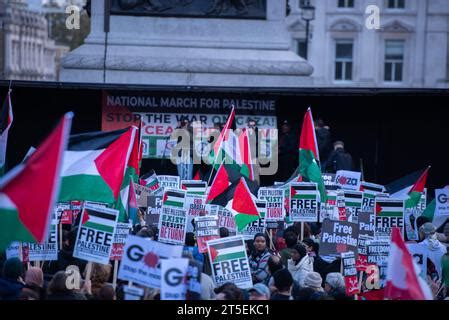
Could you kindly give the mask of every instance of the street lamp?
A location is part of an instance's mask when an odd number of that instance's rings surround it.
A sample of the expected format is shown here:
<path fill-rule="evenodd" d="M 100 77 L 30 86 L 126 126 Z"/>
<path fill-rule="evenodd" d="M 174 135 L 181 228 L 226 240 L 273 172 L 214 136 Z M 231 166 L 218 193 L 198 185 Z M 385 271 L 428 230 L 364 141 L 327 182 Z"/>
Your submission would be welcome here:
<path fill-rule="evenodd" d="M 306 21 L 306 32 L 305 53 L 305 58 L 307 61 L 308 57 L 308 52 L 309 32 L 309 22 L 315 19 L 315 7 L 311 5 L 309 1 L 305 1 L 303 6 L 301 6 L 301 18 Z"/>

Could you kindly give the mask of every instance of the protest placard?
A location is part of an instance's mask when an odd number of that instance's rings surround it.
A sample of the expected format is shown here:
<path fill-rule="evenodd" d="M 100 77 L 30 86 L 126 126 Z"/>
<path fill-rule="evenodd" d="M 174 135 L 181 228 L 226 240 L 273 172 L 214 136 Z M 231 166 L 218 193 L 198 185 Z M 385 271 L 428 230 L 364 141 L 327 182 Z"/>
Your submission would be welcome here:
<path fill-rule="evenodd" d="M 358 222 L 358 215 L 362 208 L 362 192 L 358 191 L 353 191 L 345 190 L 344 193 L 345 201 L 346 213 L 346 217 L 348 221 L 356 223 Z"/>
<path fill-rule="evenodd" d="M 199 216 L 203 216 L 206 215 L 206 196 L 202 195 L 192 194 L 186 194 L 185 198 L 184 207 L 187 213 L 187 232 L 194 232 L 194 219 Z"/>
<path fill-rule="evenodd" d="M 71 206 L 70 202 L 59 202 L 55 204 L 54 212 L 55 210 L 56 219 L 62 224 L 72 224 L 72 215 Z"/>
<path fill-rule="evenodd" d="M 291 221 L 308 222 L 318 222 L 318 192 L 316 183 L 297 182 L 295 183 L 291 183 L 290 194 L 290 214 L 289 216 Z"/>
<path fill-rule="evenodd" d="M 159 235 L 158 239 L 160 242 L 183 245 L 185 241 L 187 217 L 185 208 L 179 208 L 168 206 L 163 205 L 162 208 L 158 227 L 159 231 Z"/>
<path fill-rule="evenodd" d="M 322 230 L 321 240 L 320 245 L 320 254 L 325 255 L 339 255 L 340 253 L 350 251 L 355 253 L 357 251 L 358 239 L 358 224 L 353 223 L 345 221 L 334 221 L 327 219 L 323 221 Z"/>
<path fill-rule="evenodd" d="M 427 269 L 428 251 L 426 247 L 419 243 L 406 243 L 407 248 L 412 256 L 417 265 L 419 266 L 420 270 L 419 277 L 420 275 L 423 279 L 427 280 Z"/>
<path fill-rule="evenodd" d="M 144 295 L 144 290 L 145 289 L 134 286 L 130 286 L 126 285 L 123 287 L 124 295 L 124 300 L 132 300 L 132 301 L 136 300 L 140 300 Z"/>
<path fill-rule="evenodd" d="M 377 265 L 379 273 L 379 279 L 378 283 L 377 288 L 384 288 L 386 281 L 386 272 L 390 247 L 389 241 L 383 240 L 368 240 L 367 243 L 367 264 L 370 265 L 372 264 Z"/>
<path fill-rule="evenodd" d="M 327 195 L 327 201 L 325 202 L 320 202 L 320 219 L 321 223 L 325 219 L 335 220 L 339 220 L 339 216 L 337 204 L 337 192 L 335 191 L 326 191 Z"/>
<path fill-rule="evenodd" d="M 375 228 L 374 221 L 374 213 L 366 212 L 360 212 L 359 215 L 358 220 L 359 230 L 359 237 L 361 236 L 360 235 L 364 235 L 368 237 L 373 239 L 374 237 Z"/>
<path fill-rule="evenodd" d="M 196 229 L 196 233 L 198 248 L 199 253 L 205 253 L 207 250 L 207 241 L 219 238 L 218 215 L 208 215 L 206 216 L 199 216 L 195 218 Z"/>
<path fill-rule="evenodd" d="M 358 279 L 357 277 L 356 262 L 354 252 L 342 252 L 341 254 L 343 269 L 343 274 L 345 281 L 345 285 L 346 295 L 349 296 L 354 295 L 359 293 Z"/>
<path fill-rule="evenodd" d="M 42 243 L 24 243 L 21 245 L 28 247 L 28 257 L 29 255 L 28 261 L 53 261 L 58 259 L 58 231 L 57 220 L 54 220 L 50 226 L 48 237 L 46 241 Z"/>
<path fill-rule="evenodd" d="M 184 208 L 184 204 L 186 195 L 186 192 L 182 190 L 173 189 L 165 188 L 163 194 L 162 205 L 166 207 L 183 208 Z"/>
<path fill-rule="evenodd" d="M 284 201 L 284 192 L 282 189 L 274 188 L 263 187 L 258 189 L 258 198 L 267 202 L 265 222 L 283 221 L 285 216 Z"/>
<path fill-rule="evenodd" d="M 335 180 L 336 175 L 331 173 L 323 173 L 322 176 L 324 184 L 326 187 L 329 186 L 334 186 L 336 185 Z"/>
<path fill-rule="evenodd" d="M 362 210 L 365 212 L 373 212 L 374 214 L 374 200 L 376 195 L 385 191 L 385 190 L 384 186 L 377 184 L 376 184 L 363 181 L 361 183 L 360 189 L 363 193 L 362 204 Z"/>
<path fill-rule="evenodd" d="M 219 228 L 223 227 L 229 230 L 230 235 L 235 235 L 237 230 L 235 220 L 231 212 L 225 208 L 221 206 L 217 205 L 208 205 L 210 204 L 206 205 L 206 211 L 210 214 L 219 216 L 218 217 L 218 222 Z"/>
<path fill-rule="evenodd" d="M 338 190 L 337 193 L 336 200 L 337 204 L 338 216 L 338 220 L 341 221 L 347 221 L 346 205 L 345 202 L 344 191 L 342 190 Z"/>
<path fill-rule="evenodd" d="M 376 197 L 375 200 L 375 237 L 378 239 L 385 239 L 389 240 L 391 236 L 392 228 L 395 227 L 399 227 L 403 233 L 404 207 L 404 200 L 380 198 Z"/>
<path fill-rule="evenodd" d="M 119 222 L 117 224 L 114 236 L 113 245 L 111 252 L 110 260 L 121 260 L 123 253 L 123 249 L 126 242 L 126 240 L 129 234 L 132 227 L 133 226 L 129 223 L 123 223 Z"/>
<path fill-rule="evenodd" d="M 233 236 L 235 237 L 230 237 L 213 240 L 207 242 L 210 262 L 212 269 L 213 279 L 217 287 L 227 282 L 231 282 L 242 289 L 248 289 L 252 287 L 252 280 L 250 268 L 243 237 L 239 236 Z"/>
<path fill-rule="evenodd" d="M 357 172 L 344 170 L 338 170 L 336 173 L 335 177 L 335 181 L 337 185 L 341 187 L 343 189 L 348 190 L 359 191 L 360 187 L 361 172 Z"/>
<path fill-rule="evenodd" d="M 9 245 L 5 250 L 6 259 L 17 258 L 22 261 L 24 262 L 22 248 L 22 243 L 19 241 L 14 241 L 9 244 Z"/>
<path fill-rule="evenodd" d="M 158 226 L 162 205 L 162 196 L 156 196 L 152 195 L 147 198 L 147 202 L 146 206 L 147 208 L 147 213 L 145 216 L 145 220 L 147 225 L 150 226 Z"/>
<path fill-rule="evenodd" d="M 161 300 L 186 300 L 187 284 L 185 280 L 187 275 L 189 264 L 189 259 L 185 258 L 171 258 L 169 259 L 163 259 L 161 262 Z"/>
<path fill-rule="evenodd" d="M 149 287 L 159 289 L 161 285 L 161 278 L 160 263 L 162 259 L 175 258 L 181 258 L 183 247 L 179 246 L 166 244 L 133 235 L 129 235 L 124 248 L 124 252 L 120 266 L 118 276 L 119 279 L 130 281 Z"/>
<path fill-rule="evenodd" d="M 255 235 L 258 233 L 265 233 L 266 229 L 265 220 L 267 202 L 265 201 L 259 200 L 255 200 L 255 203 L 259 213 L 260 217 L 259 219 L 250 223 L 240 232 L 237 234 L 242 235 L 245 240 L 253 240 Z"/>
<path fill-rule="evenodd" d="M 81 214 L 80 222 L 74 250 L 73 256 L 80 259 L 108 265 L 113 243 L 115 230 L 119 213 L 118 210 L 96 206 L 84 203 Z"/>
<path fill-rule="evenodd" d="M 368 263 L 367 256 L 367 242 L 371 240 L 373 240 L 373 238 L 368 236 L 364 234 L 359 234 L 358 241 L 357 253 L 356 266 L 357 271 L 364 271 L 366 268 Z"/>
<path fill-rule="evenodd" d="M 441 189 L 435 189 L 435 199 L 436 203 L 435 212 L 437 215 L 444 216 L 448 216 L 449 218 L 449 188 L 445 188 Z"/>
<path fill-rule="evenodd" d="M 192 180 L 181 180 L 180 185 L 182 190 L 186 190 L 187 194 L 201 195 L 205 195 L 205 194 L 207 187 L 207 183 L 206 181 Z"/>
<path fill-rule="evenodd" d="M 180 178 L 179 176 L 163 175 L 158 175 L 159 185 L 161 189 L 167 188 L 172 189 L 177 189 L 181 186 L 179 186 L 180 182 Z"/>

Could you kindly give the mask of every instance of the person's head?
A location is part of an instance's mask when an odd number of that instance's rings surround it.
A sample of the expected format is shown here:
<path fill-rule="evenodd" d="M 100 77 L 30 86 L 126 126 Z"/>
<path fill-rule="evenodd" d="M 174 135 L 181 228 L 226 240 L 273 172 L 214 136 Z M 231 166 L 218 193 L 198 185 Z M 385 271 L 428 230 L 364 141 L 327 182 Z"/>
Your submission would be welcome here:
<path fill-rule="evenodd" d="M 214 289 L 214 291 L 216 294 L 216 300 L 243 300 L 243 293 L 241 289 L 237 287 L 234 283 L 228 282 L 226 283 L 225 283 L 219 287 Z"/>
<path fill-rule="evenodd" d="M 277 271 L 283 268 L 283 266 L 282 261 L 279 256 L 273 255 L 271 255 L 267 261 L 268 271 L 270 274 L 274 274 Z"/>
<path fill-rule="evenodd" d="M 308 272 L 304 280 L 304 286 L 307 287 L 311 288 L 315 290 L 322 290 L 322 279 L 319 273 L 315 272 Z"/>
<path fill-rule="evenodd" d="M 224 227 L 220 227 L 219 230 L 219 232 L 220 238 L 224 238 L 229 237 L 229 231 L 228 229 Z"/>
<path fill-rule="evenodd" d="M 344 142 L 342 141 L 335 141 L 333 145 L 334 146 L 334 150 L 340 149 L 344 149 Z"/>
<path fill-rule="evenodd" d="M 249 300 L 270 300 L 270 289 L 265 285 L 261 283 L 257 283 L 250 289 L 249 290 L 249 295 L 250 293 Z"/>
<path fill-rule="evenodd" d="M 301 244 L 298 244 L 294 246 L 291 251 L 291 257 L 294 262 L 297 263 L 303 259 L 307 254 L 306 248 Z"/>
<path fill-rule="evenodd" d="M 289 232 L 285 232 L 284 235 L 285 242 L 287 246 L 287 248 L 291 248 L 295 246 L 298 242 L 298 237 L 296 233 L 291 231 L 287 231 Z"/>
<path fill-rule="evenodd" d="M 154 239 L 154 233 L 150 228 L 146 227 L 142 227 L 137 233 L 136 235 L 143 238 L 147 238 Z"/>
<path fill-rule="evenodd" d="M 250 118 L 247 123 L 248 128 L 255 129 L 256 127 L 256 122 L 255 120 Z"/>
<path fill-rule="evenodd" d="M 293 278 L 291 274 L 287 269 L 283 268 L 283 269 L 276 271 L 273 275 L 274 285 L 278 290 L 279 292 L 290 293 L 293 283 Z"/>
<path fill-rule="evenodd" d="M 23 276 L 23 265 L 19 258 L 11 258 L 7 260 L 6 261 L 3 266 L 3 277 L 12 280 L 17 281 L 19 278 Z"/>
<path fill-rule="evenodd" d="M 281 131 L 282 129 L 282 133 L 286 134 L 286 133 L 290 132 L 291 128 L 291 127 L 288 121 L 286 120 L 284 120 L 282 124 Z"/>
<path fill-rule="evenodd" d="M 106 265 L 97 263 L 93 263 L 92 266 L 91 277 L 92 285 L 98 287 L 102 286 L 102 285 L 108 281 L 111 274 L 112 267 L 110 264 Z"/>
<path fill-rule="evenodd" d="M 419 216 L 416 220 L 416 225 L 418 229 L 419 230 L 422 225 L 428 222 L 431 222 L 429 218 L 424 216 Z"/>
<path fill-rule="evenodd" d="M 37 267 L 31 267 L 26 271 L 25 276 L 25 283 L 30 286 L 36 286 L 42 288 L 43 288 L 44 284 L 44 278 L 43 274 L 42 269 L 41 269 Z"/>
<path fill-rule="evenodd" d="M 323 119 L 319 118 L 318 119 L 314 121 L 314 124 L 315 128 L 322 128 L 324 127 L 324 123 Z"/>
<path fill-rule="evenodd" d="M 187 232 L 186 234 L 185 241 L 185 245 L 190 247 L 194 247 L 196 243 L 195 237 L 194 233 L 190 232 Z"/>
<path fill-rule="evenodd" d="M 313 239 L 307 238 L 302 241 L 307 251 L 307 253 L 314 252 L 317 256 L 319 252 L 319 243 L 315 242 Z"/>
<path fill-rule="evenodd" d="M 183 119 L 181 122 L 181 126 L 183 129 L 187 129 L 189 127 L 190 123 L 188 119 Z"/>
<path fill-rule="evenodd" d="M 104 284 L 99 291 L 97 296 L 98 300 L 116 300 L 115 290 L 114 289 L 111 285 L 107 284 Z"/>
<path fill-rule="evenodd" d="M 345 283 L 344 278 L 342 274 L 338 272 L 333 272 L 327 274 L 325 282 L 325 286 L 324 288 L 326 292 L 330 292 L 335 290 L 344 291 L 345 289 Z"/>
<path fill-rule="evenodd" d="M 67 279 L 67 275 L 65 271 L 57 271 L 59 272 L 55 273 L 48 286 L 48 290 L 49 294 L 53 294 L 64 293 L 70 291 L 66 284 Z"/>
<path fill-rule="evenodd" d="M 423 239 L 430 238 L 434 237 L 436 232 L 436 227 L 430 222 L 425 222 L 419 229 L 420 237 Z"/>
<path fill-rule="evenodd" d="M 267 248 L 269 240 L 268 239 L 267 235 L 264 233 L 257 233 L 254 238 L 254 246 L 255 250 L 259 252 L 263 251 Z"/>

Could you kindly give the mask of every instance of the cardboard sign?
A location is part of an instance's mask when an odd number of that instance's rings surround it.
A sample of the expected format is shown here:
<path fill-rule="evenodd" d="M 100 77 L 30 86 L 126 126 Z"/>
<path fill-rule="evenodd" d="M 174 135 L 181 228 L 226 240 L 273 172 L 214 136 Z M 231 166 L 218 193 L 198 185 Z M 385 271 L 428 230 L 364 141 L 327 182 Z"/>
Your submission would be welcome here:
<path fill-rule="evenodd" d="M 187 232 L 194 232 L 194 219 L 197 217 L 206 215 L 206 196 L 202 195 L 190 194 L 186 194 L 185 198 L 184 207 L 187 213 Z"/>
<path fill-rule="evenodd" d="M 283 221 L 285 216 L 284 201 L 284 192 L 282 189 L 272 188 L 262 188 L 264 187 L 258 189 L 258 199 L 267 201 L 265 221 L 268 222 L 272 222 Z"/>
<path fill-rule="evenodd" d="M 358 226 L 357 224 L 345 221 L 334 221 L 326 219 L 323 223 L 322 228 L 322 232 L 320 244 L 320 254 L 325 255 L 340 255 L 340 253 L 349 251 L 353 252 L 357 252 L 358 238 Z"/>
<path fill-rule="evenodd" d="M 320 221 L 324 221 L 326 219 L 335 220 L 339 220 L 339 214 L 337 204 L 337 192 L 335 191 L 327 191 L 327 200 L 325 203 L 321 202 L 320 205 Z"/>
<path fill-rule="evenodd" d="M 358 215 L 362 208 L 362 192 L 358 191 L 351 191 L 345 190 L 344 193 L 345 201 L 346 213 L 346 217 L 348 221 L 356 223 L 358 222 Z"/>
<path fill-rule="evenodd" d="M 359 191 L 360 187 L 361 172 L 357 172 L 344 170 L 338 170 L 336 173 L 335 180 L 336 184 L 342 188 L 343 189 L 348 190 Z"/>
<path fill-rule="evenodd" d="M 255 235 L 258 233 L 265 233 L 266 229 L 265 220 L 267 202 L 266 201 L 256 200 L 255 203 L 257 208 L 260 215 L 260 217 L 258 220 L 254 221 L 247 225 L 246 226 L 241 232 L 238 232 L 238 234 L 242 235 L 245 240 L 253 240 Z"/>
<path fill-rule="evenodd" d="M 161 300 L 185 300 L 187 290 L 186 281 L 187 271 L 188 273 L 189 260 L 185 258 L 172 258 L 170 259 L 163 259 L 161 262 Z"/>
<path fill-rule="evenodd" d="M 174 189 L 178 189 L 180 186 L 180 178 L 179 176 L 163 175 L 158 175 L 159 184 L 160 188 L 164 189 L 165 188 Z"/>
<path fill-rule="evenodd" d="M 129 235 L 126 242 L 123 255 L 118 274 L 119 279 L 130 281 L 149 287 L 159 289 L 161 286 L 161 260 L 172 258 L 181 258 L 183 247 L 179 246 L 170 245 L 140 237 L 132 235 Z"/>
<path fill-rule="evenodd" d="M 116 230 L 114 237 L 113 246 L 111 253 L 110 260 L 121 260 L 123 253 L 123 249 L 127 238 L 130 233 L 131 227 L 132 229 L 132 224 L 128 223 L 117 223 Z"/>
<path fill-rule="evenodd" d="M 28 261 L 51 261 L 58 260 L 58 227 L 55 220 L 50 226 L 50 229 L 48 237 L 46 241 L 42 243 L 24 243 L 21 245 L 28 247 Z"/>
<path fill-rule="evenodd" d="M 384 288 L 386 281 L 386 272 L 390 247 L 389 241 L 381 240 L 372 240 L 367 242 L 367 261 L 368 265 L 374 264 L 377 265 L 379 273 L 379 281 L 378 288 Z"/>
<path fill-rule="evenodd" d="M 98 206 L 94 206 L 85 203 L 83 207 L 76 241 L 73 256 L 77 258 L 103 264 L 108 264 L 112 248 L 117 220 L 119 215 L 119 211 L 114 209 L 104 208 Z"/>
<path fill-rule="evenodd" d="M 218 216 L 216 215 L 209 215 L 205 216 L 199 216 L 195 218 L 196 230 L 196 234 L 199 253 L 203 253 L 207 252 L 207 246 L 206 242 L 210 240 L 218 239 L 219 235 Z"/>
<path fill-rule="evenodd" d="M 235 237 L 230 237 L 213 240 L 207 242 L 209 255 L 212 271 L 214 281 L 217 287 L 227 282 L 231 282 L 242 289 L 248 289 L 252 287 L 252 281 L 251 272 L 244 242 L 243 237 L 239 236 L 233 236 Z"/>
<path fill-rule="evenodd" d="M 343 191 L 337 191 L 337 200 L 338 220 L 341 221 L 346 221 L 348 220 L 347 217 L 345 200 L 344 193 Z"/>
<path fill-rule="evenodd" d="M 72 224 L 72 214 L 70 202 L 57 202 L 54 208 L 55 215 L 57 220 L 62 224 Z"/>
<path fill-rule="evenodd" d="M 147 225 L 150 226 L 158 226 L 159 222 L 160 215 L 162 207 L 162 196 L 156 196 L 152 195 L 147 198 L 147 212 L 145 216 L 145 220 Z"/>
<path fill-rule="evenodd" d="M 123 288 L 124 292 L 124 300 L 134 300 L 132 301 L 140 300 L 144 295 L 144 289 L 138 287 L 125 285 Z"/>
<path fill-rule="evenodd" d="M 365 212 L 373 212 L 374 214 L 374 200 L 376 196 L 377 195 L 384 192 L 385 190 L 384 186 L 378 184 L 370 183 L 363 181 L 362 180 L 360 189 L 363 193 L 362 204 L 362 210 Z"/>
<path fill-rule="evenodd" d="M 372 240 L 374 239 L 363 234 L 359 234 L 358 241 L 357 256 L 356 263 L 356 267 L 357 271 L 365 271 L 366 268 L 368 264 L 367 255 L 367 242 Z"/>
<path fill-rule="evenodd" d="M 374 225 L 374 213 L 366 212 L 360 212 L 358 219 L 359 232 L 358 241 L 358 247 L 357 254 L 356 267 L 358 271 L 364 271 L 368 263 L 367 258 L 367 241 L 374 239 L 375 226 Z"/>
<path fill-rule="evenodd" d="M 296 222 L 294 221 L 303 222 L 318 222 L 318 210 L 319 196 L 316 183 L 291 183 L 290 200 L 290 220 Z"/>
<path fill-rule="evenodd" d="M 167 243 L 175 244 L 184 245 L 186 232 L 186 227 L 187 221 L 186 210 L 182 208 L 177 208 L 163 205 L 158 226 L 159 230 L 159 235 L 158 239 L 160 242 Z"/>
<path fill-rule="evenodd" d="M 406 245 L 408 249 L 414 260 L 420 268 L 420 272 L 419 274 L 422 278 L 423 279 L 427 280 L 427 263 L 428 253 L 427 248 L 426 248 L 418 243 L 406 243 Z"/>
<path fill-rule="evenodd" d="M 353 252 L 345 252 L 341 254 L 343 269 L 343 275 L 345 280 L 345 284 L 346 294 L 348 296 L 354 295 L 359 293 L 358 279 L 357 276 L 356 263 L 355 256 Z"/>
<path fill-rule="evenodd" d="M 435 189 L 435 203 L 436 201 L 435 213 L 436 215 L 447 216 L 449 217 L 449 188 L 444 188 L 442 189 Z"/>
<path fill-rule="evenodd" d="M 323 181 L 325 186 L 334 186 L 336 185 L 335 180 L 336 175 L 331 173 L 323 173 L 322 175 Z"/>
<path fill-rule="evenodd" d="M 213 215 L 217 215 L 218 217 L 218 222 L 219 228 L 223 227 L 227 229 L 228 229 L 229 233 L 235 235 L 237 229 L 234 217 L 233 217 L 231 212 L 225 208 L 221 206 L 217 205 L 206 205 L 206 211 Z"/>
<path fill-rule="evenodd" d="M 207 187 L 207 182 L 203 181 L 195 180 L 181 180 L 181 184 L 180 182 L 181 189 L 187 192 L 187 194 L 201 195 L 205 195 L 205 194 Z"/>
<path fill-rule="evenodd" d="M 373 213 L 365 212 L 360 212 L 359 215 L 358 223 L 359 227 L 359 238 L 361 234 L 371 238 L 374 238 L 375 229 L 374 220 L 374 215 Z"/>
<path fill-rule="evenodd" d="M 375 220 L 375 237 L 378 239 L 384 239 L 389 240 L 391 237 L 392 227 L 399 227 L 403 233 L 404 219 L 404 200 L 394 199 L 388 199 L 375 197 L 375 202 L 376 213 Z"/>

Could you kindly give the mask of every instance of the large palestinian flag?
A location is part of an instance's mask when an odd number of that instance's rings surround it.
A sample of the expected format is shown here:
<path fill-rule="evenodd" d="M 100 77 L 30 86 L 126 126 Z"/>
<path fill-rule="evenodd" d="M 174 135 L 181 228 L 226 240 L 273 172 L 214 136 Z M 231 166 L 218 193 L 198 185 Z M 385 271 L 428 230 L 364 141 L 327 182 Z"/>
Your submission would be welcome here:
<path fill-rule="evenodd" d="M 239 172 L 235 170 L 231 165 L 221 164 L 214 178 L 206 198 L 206 203 L 210 203 L 216 198 L 224 192 L 229 186 L 231 184 L 239 181 L 241 176 Z"/>
<path fill-rule="evenodd" d="M 60 175 L 65 149 L 70 131 L 73 114 L 69 113 L 65 115 L 57 127 L 51 134 L 24 163 L 22 163 L 9 172 L 0 182 L 0 253 L 13 241 L 21 241 L 34 243 L 46 241 L 52 213 L 59 189 Z"/>
<path fill-rule="evenodd" d="M 413 186 L 411 190 L 410 190 L 408 194 L 408 198 L 405 201 L 405 208 L 412 208 L 417 206 L 419 202 L 424 191 L 428 174 L 428 172 L 430 168 L 430 165 L 422 174 Z"/>
<path fill-rule="evenodd" d="M 325 187 L 320 168 L 318 164 L 319 158 L 318 146 L 316 138 L 312 114 L 311 110 L 309 107 L 304 117 L 300 138 L 299 151 L 299 172 L 305 181 L 309 181 L 317 183 L 320 196 L 321 202 L 326 202 L 327 196 Z"/>
<path fill-rule="evenodd" d="M 2 108 L 0 112 L 0 177 L 4 174 L 6 170 L 5 166 L 6 164 L 6 155 L 7 147 L 8 133 L 10 128 L 13 121 L 13 116 L 11 100 L 10 94 L 11 90 L 8 91 L 8 92 Z"/>
<path fill-rule="evenodd" d="M 70 137 L 68 149 L 65 154 L 62 172 L 62 181 L 59 202 L 75 200 L 83 200 L 113 204 L 115 203 L 119 195 L 124 176 L 127 163 L 130 156 L 135 134 L 135 126 L 131 128 L 107 132 L 94 132 L 75 135 Z"/>

